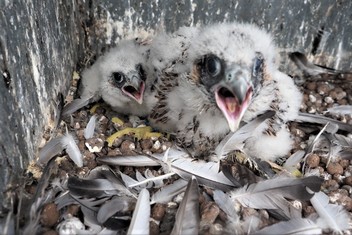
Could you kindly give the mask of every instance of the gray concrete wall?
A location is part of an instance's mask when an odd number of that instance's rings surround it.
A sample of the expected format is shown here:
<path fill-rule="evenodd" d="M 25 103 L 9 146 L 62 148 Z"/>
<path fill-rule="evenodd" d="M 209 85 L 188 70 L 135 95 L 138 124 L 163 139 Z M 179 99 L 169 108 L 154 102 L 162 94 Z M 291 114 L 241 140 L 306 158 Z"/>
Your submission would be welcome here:
<path fill-rule="evenodd" d="M 120 38 L 138 34 L 143 31 L 153 31 L 163 29 L 173 31 L 184 25 L 199 25 L 232 20 L 254 23 L 270 31 L 274 36 L 283 56 L 283 61 L 287 62 L 286 51 L 299 51 L 308 54 L 315 62 L 340 69 L 350 69 L 351 65 L 352 39 L 352 1 L 326 1 L 267 0 L 259 1 L 250 0 L 236 1 L 170 0 L 160 1 L 124 0 L 71 0 L 51 1 L 35 0 L 29 1 L 13 0 L 1 0 L 0 5 L 0 68 L 2 75 L 0 83 L 0 187 L 4 192 L 9 185 L 15 185 L 30 160 L 35 159 L 42 134 L 44 129 L 53 128 L 56 120 L 60 94 L 66 95 L 73 71 L 85 66 L 108 47 L 116 44 Z M 284 63 L 283 68 L 289 71 L 288 63 Z M 4 201 L 1 192 L 0 201 Z"/>

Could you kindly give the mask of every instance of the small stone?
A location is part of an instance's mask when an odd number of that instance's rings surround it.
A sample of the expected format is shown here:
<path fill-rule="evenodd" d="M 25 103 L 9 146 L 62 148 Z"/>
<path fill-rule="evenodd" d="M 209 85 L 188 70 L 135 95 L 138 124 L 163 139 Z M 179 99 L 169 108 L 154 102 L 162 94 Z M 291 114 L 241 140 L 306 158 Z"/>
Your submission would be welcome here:
<path fill-rule="evenodd" d="M 337 174 L 338 174 L 342 175 L 343 173 L 343 167 L 338 163 L 334 162 L 330 162 L 327 168 L 327 172 L 332 175 Z"/>
<path fill-rule="evenodd" d="M 321 85 L 320 83 L 317 87 L 317 92 L 321 95 L 328 94 L 328 92 L 330 89 L 328 85 L 323 83 Z"/>
<path fill-rule="evenodd" d="M 349 102 L 345 99 L 341 99 L 336 102 L 340 105 L 347 105 L 348 103 Z"/>
<path fill-rule="evenodd" d="M 314 95 L 310 94 L 309 97 L 310 102 L 315 103 L 317 99 L 316 98 Z"/>
<path fill-rule="evenodd" d="M 346 169 L 350 164 L 350 161 L 347 159 L 341 159 L 339 162 L 339 164 L 344 168 L 342 169 Z"/>
<path fill-rule="evenodd" d="M 150 235 L 159 235 L 160 233 L 160 229 L 158 224 L 154 221 L 150 221 L 150 225 L 149 232 Z"/>
<path fill-rule="evenodd" d="M 166 206 L 163 204 L 157 203 L 153 206 L 151 214 L 151 217 L 154 219 L 158 221 L 161 221 L 163 218 L 165 214 L 165 210 Z"/>
<path fill-rule="evenodd" d="M 320 157 L 316 154 L 312 154 L 308 156 L 307 159 L 307 165 L 311 168 L 317 168 L 315 167 L 319 166 L 320 161 Z"/>
<path fill-rule="evenodd" d="M 220 212 L 220 208 L 213 202 L 205 202 L 202 207 L 201 214 L 201 220 L 205 223 L 213 224 L 215 220 L 218 216 Z"/>
<path fill-rule="evenodd" d="M 324 181 L 322 185 L 322 187 L 328 190 L 328 191 L 337 190 L 339 187 L 339 185 L 336 180 L 330 179 L 325 181 Z"/>
<path fill-rule="evenodd" d="M 159 140 L 158 140 L 156 141 L 155 141 L 151 149 L 152 152 L 157 152 L 160 148 L 161 150 L 161 144 Z"/>
<path fill-rule="evenodd" d="M 121 147 L 120 146 L 124 140 L 123 138 L 117 138 L 113 141 L 113 145 L 111 145 L 115 148 Z"/>
<path fill-rule="evenodd" d="M 344 181 L 345 184 L 348 185 L 352 186 L 352 176 L 349 176 L 345 178 Z"/>
<path fill-rule="evenodd" d="M 81 129 L 76 131 L 77 138 L 81 140 L 84 139 L 84 129 Z"/>
<path fill-rule="evenodd" d="M 79 122 L 76 122 L 74 125 L 74 129 L 77 130 L 81 129 L 81 126 Z"/>
<path fill-rule="evenodd" d="M 340 191 L 342 190 L 336 190 L 329 193 L 329 198 L 332 203 L 344 206 L 345 209 L 349 211 L 351 211 L 352 209 L 352 198 L 347 195 L 345 194 L 347 193 Z"/>
<path fill-rule="evenodd" d="M 120 148 L 121 153 L 124 154 L 128 155 L 132 155 L 134 154 L 133 149 L 134 151 L 136 147 L 134 142 L 133 142 L 129 140 L 126 140 L 122 142 Z"/>
<path fill-rule="evenodd" d="M 307 108 L 307 112 L 312 114 L 316 113 L 316 108 L 312 106 L 310 106 Z"/>
<path fill-rule="evenodd" d="M 317 83 L 315 82 L 311 82 L 307 83 L 307 89 L 311 90 L 309 91 L 314 91 L 316 89 L 317 85 Z"/>
<path fill-rule="evenodd" d="M 148 150 L 152 148 L 153 144 L 153 141 L 150 139 L 144 139 L 140 141 L 141 148 L 144 150 Z"/>
<path fill-rule="evenodd" d="M 51 227 L 55 225 L 58 221 L 60 216 L 60 214 L 55 203 L 50 203 L 45 205 L 41 213 L 41 216 L 40 220 L 41 224 L 45 227 Z"/>
<path fill-rule="evenodd" d="M 342 184 L 345 178 L 345 177 L 339 174 L 334 174 L 332 178 L 332 179 L 336 180 L 339 184 Z"/>
<path fill-rule="evenodd" d="M 76 216 L 78 213 L 80 209 L 80 206 L 75 204 L 71 204 L 73 205 L 69 205 L 67 208 L 67 213 L 73 215 L 71 216 Z"/>
<path fill-rule="evenodd" d="M 328 104 L 333 104 L 334 102 L 334 100 L 330 97 L 328 96 L 324 98 L 324 101 Z"/>
<path fill-rule="evenodd" d="M 109 152 L 108 150 L 107 156 L 112 157 L 117 156 L 121 156 L 122 155 L 121 151 L 117 148 L 113 149 L 109 149 Z"/>
<path fill-rule="evenodd" d="M 259 215 L 258 211 L 252 208 L 248 207 L 243 207 L 242 211 L 242 215 L 244 219 L 245 218 L 255 215 L 253 216 L 257 216 Z"/>
<path fill-rule="evenodd" d="M 97 153 L 101 152 L 101 151 L 104 146 L 104 141 L 102 139 L 98 138 L 91 138 L 86 140 L 85 145 L 91 153 L 96 153 L 97 151 Z"/>
<path fill-rule="evenodd" d="M 329 94 L 329 97 L 330 95 L 333 99 L 340 100 L 344 98 L 346 98 L 346 92 L 341 89 L 336 88 L 332 90 Z"/>
<path fill-rule="evenodd" d="M 304 217 L 308 217 L 314 213 L 315 213 L 315 210 L 313 206 L 306 206 L 302 208 L 303 210 L 303 215 Z"/>

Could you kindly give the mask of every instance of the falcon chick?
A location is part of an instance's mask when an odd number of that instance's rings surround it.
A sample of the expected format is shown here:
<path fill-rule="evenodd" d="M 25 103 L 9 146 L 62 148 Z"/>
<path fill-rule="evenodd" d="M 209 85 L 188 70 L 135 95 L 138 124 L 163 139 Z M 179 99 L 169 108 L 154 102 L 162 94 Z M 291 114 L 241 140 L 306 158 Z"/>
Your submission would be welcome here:
<path fill-rule="evenodd" d="M 139 116 L 146 116 L 149 110 L 143 102 L 147 76 L 144 69 L 148 49 L 148 45 L 143 45 L 135 40 L 123 40 L 117 46 L 101 57 L 89 68 L 83 71 L 82 75 L 81 84 L 79 90 L 81 98 L 75 100 L 64 108 L 63 114 L 69 114 L 81 108 L 89 103 L 97 101 L 101 98 L 116 111 L 123 114 L 131 114 Z"/>
<path fill-rule="evenodd" d="M 153 70 L 155 79 L 157 77 L 155 88 L 156 92 L 155 97 L 157 99 L 149 117 L 151 125 L 161 130 L 175 135 L 179 145 L 187 149 L 194 157 L 205 157 L 211 154 L 222 139 L 230 132 L 234 132 L 239 128 L 241 121 L 247 122 L 270 109 L 276 111 L 276 115 L 270 119 L 248 138 L 245 144 L 246 151 L 249 155 L 265 159 L 272 159 L 287 154 L 291 147 L 292 142 L 285 123 L 296 117 L 301 101 L 301 95 L 288 76 L 278 71 L 275 61 L 276 53 L 271 37 L 263 31 L 252 25 L 233 23 L 222 23 L 197 29 L 193 28 L 182 28 L 180 32 L 169 35 L 164 34 L 155 38 L 151 46 L 149 63 Z M 168 42 L 161 45 L 154 43 L 162 40 Z M 172 53 L 171 60 L 168 53 Z"/>

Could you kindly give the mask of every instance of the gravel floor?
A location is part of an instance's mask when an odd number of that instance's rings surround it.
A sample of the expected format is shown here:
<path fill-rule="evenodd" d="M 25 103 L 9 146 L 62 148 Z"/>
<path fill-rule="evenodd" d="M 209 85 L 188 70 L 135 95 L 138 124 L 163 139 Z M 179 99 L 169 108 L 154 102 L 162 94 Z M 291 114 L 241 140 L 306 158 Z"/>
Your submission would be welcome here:
<path fill-rule="evenodd" d="M 110 148 L 106 142 L 108 137 L 117 131 L 126 128 L 146 125 L 146 120 L 135 117 L 126 117 L 113 112 L 103 104 L 97 105 L 93 104 L 82 109 L 60 123 L 58 130 L 45 130 L 43 145 L 58 133 L 65 134 L 67 129 L 71 131 L 76 135 L 79 148 L 84 157 L 83 167 L 79 168 L 63 153 L 56 161 L 58 166 L 53 171 L 50 179 L 51 183 L 55 178 L 71 176 L 83 176 L 101 164 L 96 161 L 99 156 L 109 156 L 136 155 L 135 151 L 149 154 L 154 153 L 161 153 L 173 145 L 173 141 L 164 136 L 138 140 L 133 134 L 128 134 L 114 140 Z M 322 114 L 352 125 L 351 115 L 336 116 L 324 113 L 328 108 L 337 105 L 352 104 L 352 75 L 328 75 L 324 75 L 302 79 L 303 75 L 294 78 L 304 94 L 304 102 L 301 108 L 302 112 Z M 326 151 L 318 149 L 306 157 L 306 166 L 309 171 L 317 170 L 324 179 L 322 191 L 328 194 L 331 203 L 341 205 L 347 210 L 351 219 L 352 216 L 352 165 L 350 160 L 336 158 L 327 165 Z M 200 234 L 223 234 L 228 218 L 226 214 L 211 198 L 213 190 L 209 188 L 200 186 L 200 196 L 199 200 L 200 210 Z M 57 226 L 69 215 L 82 219 L 82 214 L 80 206 L 73 204 L 59 210 L 53 200 L 48 200 L 41 210 L 39 224 L 43 227 L 41 231 L 45 234 L 57 234 Z M 180 194 L 167 204 L 154 204 L 151 209 L 150 234 L 169 234 L 175 222 L 175 214 L 184 194 Z M 309 144 L 308 141 L 320 131 L 292 121 L 290 128 L 296 143 L 292 153 L 298 150 L 305 150 Z M 259 210 L 239 206 L 238 210 L 243 221 L 248 217 L 253 215 L 260 219 L 259 229 L 280 221 L 271 215 L 268 211 L 263 209 Z M 42 172 L 42 168 L 34 164 L 29 169 L 31 179 L 26 187 L 28 198 L 35 194 L 39 179 Z M 163 174 L 162 168 L 158 166 L 150 167 L 126 167 L 112 166 L 113 170 L 118 170 L 134 178 L 137 171 L 142 172 L 149 168 L 154 176 Z M 84 130 L 92 115 L 96 115 L 98 124 L 94 136 L 86 141 L 84 137 Z M 309 202 L 302 202 L 302 217 L 307 217 L 316 212 Z M 74 79 L 67 101 L 72 100 L 77 86 L 77 79 Z M 165 181 L 166 185 L 179 177 L 175 176 Z M 297 168 L 302 170 L 303 163 Z M 348 133 L 341 132 L 346 137 Z M 345 233 L 350 234 L 352 229 Z M 21 224 L 26 223 L 21 220 Z"/>

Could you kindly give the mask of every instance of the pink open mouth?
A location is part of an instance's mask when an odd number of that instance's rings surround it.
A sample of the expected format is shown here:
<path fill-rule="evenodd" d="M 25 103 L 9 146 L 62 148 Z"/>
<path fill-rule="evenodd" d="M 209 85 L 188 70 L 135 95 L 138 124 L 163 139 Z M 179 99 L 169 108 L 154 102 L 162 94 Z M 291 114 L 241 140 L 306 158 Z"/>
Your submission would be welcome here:
<path fill-rule="evenodd" d="M 142 81 L 140 85 L 137 89 L 133 86 L 128 85 L 123 87 L 122 90 L 125 94 L 133 99 L 140 104 L 144 103 L 143 102 L 143 96 L 145 88 L 145 83 Z"/>
<path fill-rule="evenodd" d="M 218 106 L 223 113 L 227 121 L 231 131 L 233 132 L 237 130 L 241 120 L 249 104 L 252 97 L 252 87 L 247 90 L 245 98 L 241 104 L 238 99 L 235 94 L 234 94 L 228 89 L 224 87 L 219 87 L 215 92 L 215 96 L 216 102 Z"/>

